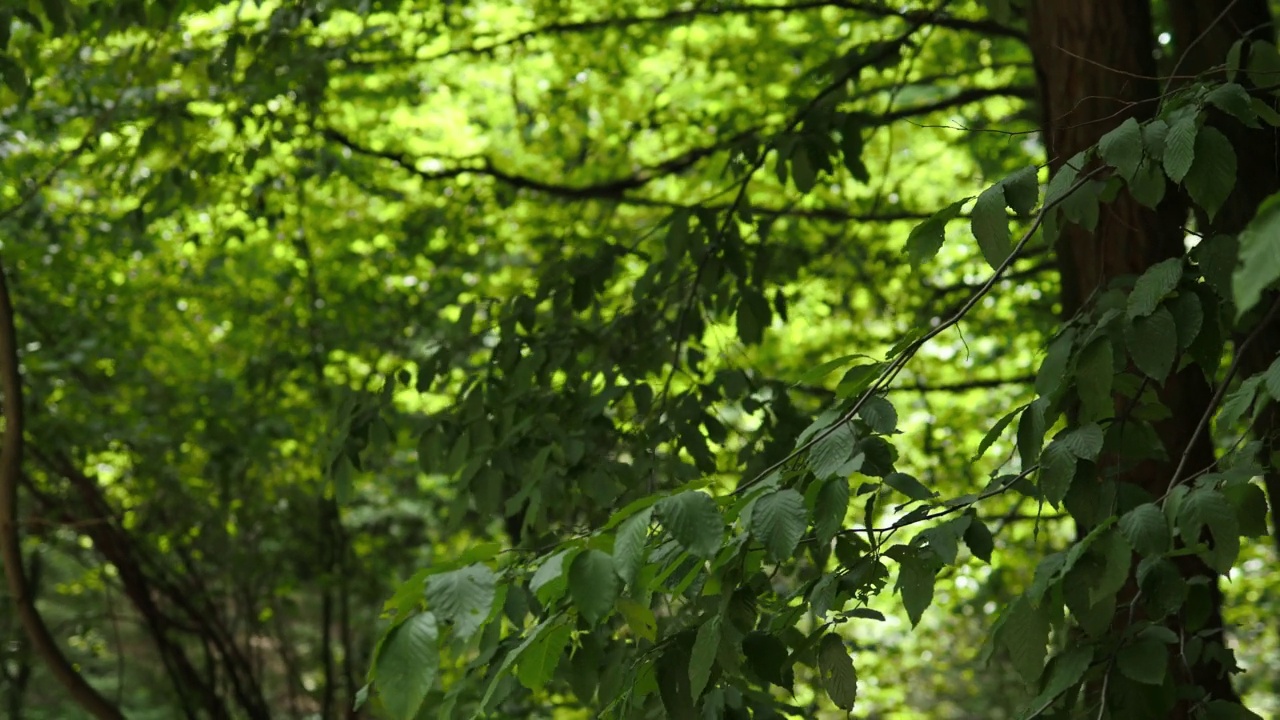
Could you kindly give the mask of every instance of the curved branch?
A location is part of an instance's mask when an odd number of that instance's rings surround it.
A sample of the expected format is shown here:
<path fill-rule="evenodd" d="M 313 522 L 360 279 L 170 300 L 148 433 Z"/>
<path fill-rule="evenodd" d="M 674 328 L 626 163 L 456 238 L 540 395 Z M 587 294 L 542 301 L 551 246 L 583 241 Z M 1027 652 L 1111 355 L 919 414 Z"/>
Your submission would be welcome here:
<path fill-rule="evenodd" d="M 98 720 L 124 720 L 121 712 L 81 676 L 58 646 L 37 608 L 25 574 L 17 522 L 17 492 L 22 463 L 23 439 L 23 405 L 13 308 L 2 262 L 0 262 L 0 386 L 3 390 L 3 410 L 5 425 L 0 447 L 0 560 L 3 564 L 9 589 L 21 623 L 30 639 L 33 648 L 76 703 Z"/>

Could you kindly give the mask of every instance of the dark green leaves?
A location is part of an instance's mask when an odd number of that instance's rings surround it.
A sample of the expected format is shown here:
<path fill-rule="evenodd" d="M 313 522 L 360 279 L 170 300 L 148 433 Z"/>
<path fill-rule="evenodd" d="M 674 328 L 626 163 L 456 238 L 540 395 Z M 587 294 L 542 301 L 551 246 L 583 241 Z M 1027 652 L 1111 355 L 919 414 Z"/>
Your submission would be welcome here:
<path fill-rule="evenodd" d="M 1214 218 L 1234 187 L 1237 177 L 1237 161 L 1235 152 L 1226 136 L 1213 127 L 1206 126 L 1200 129 L 1195 141 L 1195 158 L 1191 168 L 1185 179 L 1185 186 L 1192 199 L 1204 210 L 1210 220 Z"/>
<path fill-rule="evenodd" d="M 903 605 L 914 628 L 918 624 L 924 612 L 932 602 L 938 566 L 936 560 L 931 554 L 912 549 L 913 551 L 901 553 L 899 561 L 900 565 L 896 588 L 901 594 Z"/>
<path fill-rule="evenodd" d="M 762 543 L 772 558 L 777 562 L 781 562 L 791 557 L 804 533 L 808 523 L 808 517 L 803 498 L 798 492 L 792 489 L 786 489 L 767 494 L 757 499 L 752 509 L 750 532 L 753 538 Z"/>
<path fill-rule="evenodd" d="M 1116 657 L 1116 667 L 1127 677 L 1139 683 L 1158 685 L 1163 682 L 1167 667 L 1169 654 L 1167 646 L 1155 639 L 1148 637 L 1139 637 L 1135 641 L 1119 650 Z"/>
<path fill-rule="evenodd" d="M 1223 574 L 1229 571 L 1240 550 L 1238 518 L 1235 509 L 1222 493 L 1208 488 L 1199 488 L 1189 493 L 1182 501 L 1178 515 L 1178 528 L 1184 542 L 1191 545 L 1207 540 L 1201 533 L 1208 533 L 1208 548 L 1200 555 L 1210 567 Z"/>
<path fill-rule="evenodd" d="M 439 663 L 438 632 L 435 616 L 431 613 L 421 613 L 411 617 L 389 633 L 376 657 L 373 670 L 374 684 L 387 714 L 396 720 L 414 720 L 434 682 Z"/>
<path fill-rule="evenodd" d="M 1199 129 L 1196 115 L 1192 112 L 1183 112 L 1171 123 L 1165 142 L 1163 161 L 1165 171 L 1171 180 L 1180 184 L 1191 169 L 1196 153 L 1196 139 Z"/>
<path fill-rule="evenodd" d="M 1035 168 L 1024 168 L 983 192 L 978 198 L 971 212 L 971 228 L 985 259 L 992 268 L 998 268 L 1008 257 L 1012 249 L 1007 216 L 1005 208 L 1010 207 L 1020 214 L 1026 214 L 1034 208 L 1039 199 Z"/>
<path fill-rule="evenodd" d="M 1165 307 L 1160 307 L 1151 314 L 1134 319 L 1126 336 L 1130 356 L 1138 368 L 1158 384 L 1162 384 L 1173 367 L 1178 347 L 1178 336 L 1177 327 L 1172 314 Z"/>
<path fill-rule="evenodd" d="M 576 556 L 569 570 L 569 593 L 583 618 L 593 625 L 597 624 L 611 613 L 618 596 L 619 586 L 619 579 L 611 556 L 598 550 L 590 549 Z"/>
<path fill-rule="evenodd" d="M 1183 265 L 1181 258 L 1171 258 L 1155 264 L 1148 268 L 1137 280 L 1128 298 L 1127 305 L 1128 317 L 1132 319 L 1148 315 L 1155 311 L 1163 299 L 1176 289 L 1182 275 Z"/>
<path fill-rule="evenodd" d="M 857 675 L 851 659 L 843 641 L 837 634 L 827 634 L 821 640 L 818 651 L 818 666 L 823 687 L 834 704 L 838 707 L 847 711 L 854 709 L 857 693 Z"/>
<path fill-rule="evenodd" d="M 932 258 L 942 246 L 945 236 L 945 229 L 948 222 L 958 217 L 964 205 L 968 202 L 969 198 L 952 203 L 912 229 L 906 244 L 909 261 L 913 267 L 918 269 L 922 263 Z"/>
<path fill-rule="evenodd" d="M 687 491 L 664 499 L 657 504 L 655 510 L 663 526 L 683 548 L 698 557 L 710 558 L 720 549 L 724 534 L 724 520 L 714 500 L 702 491 Z"/>
<path fill-rule="evenodd" d="M 692 699 L 696 701 L 705 689 L 715 662 L 721 639 L 721 618 L 716 616 L 703 623 L 698 630 L 692 647 L 688 669 Z"/>
<path fill-rule="evenodd" d="M 1171 532 L 1164 512 L 1155 504 L 1147 503 L 1133 508 L 1119 519 L 1119 530 L 1135 551 L 1144 556 L 1155 555 L 1168 551 L 1171 546 Z"/>
<path fill-rule="evenodd" d="M 1025 597 L 1019 597 L 1008 608 L 997 635 L 997 644 L 1007 652 L 1014 667 L 1028 684 L 1033 683 L 1039 678 L 1044 666 L 1050 625 L 1043 612 L 1038 609 Z"/>
<path fill-rule="evenodd" d="M 1099 142 L 1099 154 L 1105 162 L 1116 168 L 1122 178 L 1128 180 L 1132 179 L 1143 157 L 1144 149 L 1140 126 L 1134 118 L 1128 118 L 1120 126 L 1104 135 Z"/>

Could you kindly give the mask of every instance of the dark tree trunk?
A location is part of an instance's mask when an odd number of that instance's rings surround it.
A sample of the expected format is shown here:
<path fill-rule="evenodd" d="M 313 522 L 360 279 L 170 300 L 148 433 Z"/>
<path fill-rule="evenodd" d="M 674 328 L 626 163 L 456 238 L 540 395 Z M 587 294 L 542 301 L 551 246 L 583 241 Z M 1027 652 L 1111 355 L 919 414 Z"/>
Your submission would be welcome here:
<path fill-rule="evenodd" d="M 1207 73 L 1220 66 L 1231 47 L 1239 39 L 1275 41 L 1275 26 L 1266 0 L 1170 0 L 1168 7 L 1176 45 L 1182 55 L 1182 72 L 1197 74 Z M 1231 118 L 1216 118 L 1215 125 L 1230 139 L 1237 150 L 1238 180 L 1232 193 L 1212 224 L 1200 217 L 1200 224 L 1208 230 L 1209 242 L 1218 234 L 1235 235 L 1245 227 L 1265 198 L 1280 190 L 1280 140 L 1274 128 L 1250 129 Z M 1246 376 L 1261 372 L 1280 354 L 1280 323 L 1272 323 L 1273 327 L 1260 328 L 1241 363 L 1241 373 Z M 1256 430 L 1263 442 L 1268 459 L 1280 448 L 1280 408 L 1274 404 L 1259 418 Z M 1280 513 L 1274 510 L 1280 502 L 1280 470 L 1271 462 L 1264 480 L 1271 507 L 1273 540 L 1280 546 Z M 1236 340 L 1238 345 L 1253 329 L 1246 326 Z M 1248 49 L 1246 45 L 1240 65 L 1248 67 Z M 1272 292 L 1261 305 L 1268 306 L 1276 300 Z M 1249 77 L 1242 75 L 1237 81 L 1250 87 Z M 1215 79 L 1225 80 L 1225 75 L 1220 71 Z"/>
<path fill-rule="evenodd" d="M 1155 61 L 1151 11 L 1147 0 L 1039 0 L 1031 3 L 1029 36 L 1041 91 L 1044 135 L 1051 172 L 1056 172 L 1075 154 L 1095 144 L 1100 137 L 1132 116 L 1140 121 L 1154 116 L 1162 89 Z M 1157 210 L 1147 209 L 1123 192 L 1114 201 L 1103 205 L 1096 229 L 1089 231 L 1074 225 L 1063 227 L 1056 246 L 1062 281 L 1062 316 L 1073 317 L 1096 291 L 1104 290 L 1112 279 L 1140 274 L 1154 263 L 1184 254 L 1183 227 L 1189 206 L 1180 193 L 1170 192 Z M 1211 403 L 1211 390 L 1201 371 L 1192 367 L 1172 375 L 1158 392 L 1172 416 L 1155 427 L 1171 459 L 1111 471 L 1112 480 L 1137 486 L 1153 497 L 1164 495 L 1180 456 L 1189 449 L 1189 467 L 1200 469 L 1213 463 L 1214 449 L 1203 432 L 1190 448 L 1196 424 Z M 1229 679 L 1218 664 L 1203 660 L 1187 670 L 1181 660 L 1171 658 L 1176 681 L 1198 685 L 1215 698 L 1236 699 Z M 1196 560 L 1182 564 L 1184 575 L 1209 575 L 1208 619 L 1202 628 L 1221 629 L 1221 596 L 1211 571 Z M 1163 716 L 1173 718 L 1189 717 L 1190 705 L 1184 701 Z M 1116 686 L 1124 680 L 1113 678 L 1108 698 L 1091 697 L 1094 703 L 1120 697 Z M 1132 580 L 1117 602 L 1120 608 L 1136 593 Z M 1117 617 L 1117 623 L 1127 622 L 1127 610 Z"/>

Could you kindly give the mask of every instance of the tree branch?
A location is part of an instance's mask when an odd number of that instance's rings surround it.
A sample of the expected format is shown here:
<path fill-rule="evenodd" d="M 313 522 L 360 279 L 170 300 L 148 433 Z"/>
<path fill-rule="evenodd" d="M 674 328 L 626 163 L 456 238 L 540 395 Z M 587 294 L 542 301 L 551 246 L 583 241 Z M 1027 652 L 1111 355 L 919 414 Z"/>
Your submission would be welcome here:
<path fill-rule="evenodd" d="M 9 590 L 23 627 L 31 641 L 32 646 L 73 700 L 97 720 L 124 720 L 121 712 L 81 676 L 59 647 L 35 604 L 25 572 L 17 523 L 18 486 L 22 465 L 24 420 L 22 390 L 13 307 L 2 262 L 0 262 L 0 387 L 4 388 L 3 409 L 5 425 L 0 447 L 0 559 L 3 563 Z"/>

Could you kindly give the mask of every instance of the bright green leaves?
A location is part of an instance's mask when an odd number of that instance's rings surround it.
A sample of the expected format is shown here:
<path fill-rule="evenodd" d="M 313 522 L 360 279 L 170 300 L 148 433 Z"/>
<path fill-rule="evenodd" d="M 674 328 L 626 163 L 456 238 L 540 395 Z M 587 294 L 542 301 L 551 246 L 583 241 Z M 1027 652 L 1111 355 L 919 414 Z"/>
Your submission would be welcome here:
<path fill-rule="evenodd" d="M 1040 200 L 1035 168 L 1029 167 L 1017 172 L 983 192 L 978 198 L 971 212 L 971 228 L 984 258 L 993 269 L 1000 267 L 1009 256 L 1012 250 L 1006 207 L 1012 208 L 1019 215 L 1029 213 Z"/>
<path fill-rule="evenodd" d="M 922 222 L 910 231 L 906 246 L 909 261 L 912 267 L 919 269 L 922 263 L 934 257 L 944 242 L 946 225 L 959 216 L 963 207 L 971 198 L 967 198 L 949 205 Z"/>
<path fill-rule="evenodd" d="M 1232 277 L 1232 290 L 1238 319 L 1258 303 L 1264 291 L 1280 280 L 1280 222 L 1280 192 L 1267 198 L 1261 205 L 1256 215 L 1239 237 L 1239 258 Z"/>
<path fill-rule="evenodd" d="M 686 491 L 662 500 L 655 507 L 656 513 L 663 526 L 685 550 L 698 557 L 711 558 L 722 546 L 724 535 L 724 520 L 714 500 L 708 494 L 698 491 Z"/>
<path fill-rule="evenodd" d="M 592 625 L 596 625 L 611 613 L 618 596 L 619 588 L 619 580 L 612 557 L 600 550 L 590 549 L 579 554 L 572 562 L 569 572 L 569 593 L 580 614 Z"/>
<path fill-rule="evenodd" d="M 1237 177 L 1237 158 L 1230 141 L 1217 129 L 1207 126 L 1201 128 L 1195 139 L 1195 158 L 1184 184 L 1193 201 L 1203 209 L 1210 220 L 1214 218 L 1234 187 Z"/>
<path fill-rule="evenodd" d="M 823 687 L 834 704 L 841 709 L 849 711 L 854 708 L 857 695 L 857 675 L 849 654 L 842 639 L 837 635 L 829 633 L 822 637 L 818 650 L 818 667 Z"/>
<path fill-rule="evenodd" d="M 1025 596 L 1020 596 L 1008 607 L 1002 620 L 996 637 L 997 646 L 1003 648 L 1021 677 L 1029 684 L 1038 680 L 1044 668 L 1050 625 L 1049 621 L 1042 610 L 1034 606 Z"/>
<path fill-rule="evenodd" d="M 1100 155 L 1104 162 L 1114 167 L 1126 181 L 1132 180 L 1143 158 L 1144 148 L 1141 129 L 1137 121 L 1131 117 L 1126 120 L 1117 128 L 1109 132 L 1100 139 L 1098 147 Z"/>
<path fill-rule="evenodd" d="M 477 564 L 431 577 L 426 583 L 426 598 L 428 605 L 439 619 L 452 624 L 454 636 L 463 641 L 468 640 L 488 620 L 495 597 L 497 577 L 487 566 Z"/>
<path fill-rule="evenodd" d="M 808 525 L 808 516 L 803 497 L 794 489 L 785 489 L 764 495 L 757 499 L 751 512 L 750 533 L 753 538 L 762 543 L 775 562 L 783 562 L 792 556 Z"/>
<path fill-rule="evenodd" d="M 1137 506 L 1120 517 L 1118 525 L 1120 532 L 1136 552 L 1144 556 L 1158 555 L 1168 551 L 1171 546 L 1171 533 L 1166 516 L 1159 506 L 1150 503 Z"/>
<path fill-rule="evenodd" d="M 526 688 L 536 691 L 541 689 L 550 681 L 566 650 L 572 633 L 572 627 L 567 624 L 558 624 L 546 631 L 538 634 L 530 645 L 520 654 L 516 674 L 517 678 Z"/>
<path fill-rule="evenodd" d="M 438 629 L 435 616 L 430 612 L 414 615 L 389 632 L 376 656 L 373 669 L 374 685 L 386 713 L 395 720 L 413 720 L 417 715 L 428 693 L 434 684 L 439 664 Z"/>

